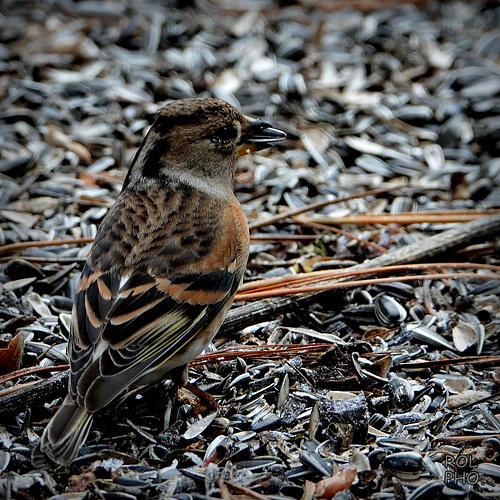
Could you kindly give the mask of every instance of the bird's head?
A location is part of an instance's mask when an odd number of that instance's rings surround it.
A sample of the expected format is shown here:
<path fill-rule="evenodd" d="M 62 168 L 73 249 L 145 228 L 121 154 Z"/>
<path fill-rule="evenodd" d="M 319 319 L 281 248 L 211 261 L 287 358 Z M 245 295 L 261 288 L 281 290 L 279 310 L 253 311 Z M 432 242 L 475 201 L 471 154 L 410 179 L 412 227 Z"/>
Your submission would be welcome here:
<path fill-rule="evenodd" d="M 262 148 L 271 143 L 283 140 L 287 135 L 283 132 L 273 128 L 267 123 L 244 115 L 225 101 L 213 98 L 190 98 L 173 102 L 160 109 L 151 127 L 135 157 L 124 185 L 139 181 L 159 181 L 163 178 L 188 177 L 216 184 L 227 188 L 231 188 L 237 157 Z"/>

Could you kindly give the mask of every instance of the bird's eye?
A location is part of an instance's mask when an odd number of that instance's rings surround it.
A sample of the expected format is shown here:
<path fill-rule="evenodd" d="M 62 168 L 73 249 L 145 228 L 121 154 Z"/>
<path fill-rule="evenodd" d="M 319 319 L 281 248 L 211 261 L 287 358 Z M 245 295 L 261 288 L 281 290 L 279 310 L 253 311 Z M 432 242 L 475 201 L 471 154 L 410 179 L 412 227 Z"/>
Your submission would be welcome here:
<path fill-rule="evenodd" d="M 226 143 L 230 141 L 234 141 L 236 139 L 238 132 L 234 125 L 224 125 L 216 130 L 211 137 L 214 142 L 221 143 Z"/>

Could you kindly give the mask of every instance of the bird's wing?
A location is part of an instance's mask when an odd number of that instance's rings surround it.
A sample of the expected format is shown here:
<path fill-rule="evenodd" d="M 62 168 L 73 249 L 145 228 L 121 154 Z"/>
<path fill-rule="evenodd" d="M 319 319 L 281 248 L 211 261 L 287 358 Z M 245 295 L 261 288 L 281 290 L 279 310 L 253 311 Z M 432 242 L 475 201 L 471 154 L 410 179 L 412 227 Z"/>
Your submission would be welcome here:
<path fill-rule="evenodd" d="M 241 263 L 243 256 L 238 248 L 234 212 L 221 210 L 218 224 L 212 226 L 211 251 L 203 252 L 205 257 L 193 262 L 193 250 L 200 242 L 193 236 L 190 246 L 181 244 L 182 237 L 174 252 L 171 247 L 160 265 L 152 266 L 137 265 L 134 271 L 123 266 L 123 273 L 116 273 L 116 266 L 104 271 L 98 267 L 103 258 L 90 259 L 84 268 L 75 299 L 73 314 L 73 330 L 69 349 L 71 360 L 70 392 L 78 404 L 93 412 L 108 404 L 122 391 L 160 366 L 165 366 L 175 356 L 169 369 L 187 363 L 201 350 L 215 332 L 211 328 L 221 313 L 232 299 L 240 283 L 244 267 Z M 203 335 L 207 338 L 196 353 L 183 356 L 193 342 Z M 168 245 L 174 245 L 171 238 Z"/>

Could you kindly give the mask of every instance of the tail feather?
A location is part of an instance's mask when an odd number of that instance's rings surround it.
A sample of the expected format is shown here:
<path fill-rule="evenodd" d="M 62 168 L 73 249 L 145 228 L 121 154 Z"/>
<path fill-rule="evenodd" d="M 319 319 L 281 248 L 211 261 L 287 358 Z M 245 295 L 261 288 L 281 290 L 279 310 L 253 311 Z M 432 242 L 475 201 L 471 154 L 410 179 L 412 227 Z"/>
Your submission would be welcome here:
<path fill-rule="evenodd" d="M 76 456 L 81 446 L 87 437 L 90 429 L 93 415 L 89 413 L 83 408 L 77 405 L 76 402 L 66 397 L 62 404 L 46 428 L 40 442 L 40 450 L 57 463 L 66 466 L 70 464 Z"/>

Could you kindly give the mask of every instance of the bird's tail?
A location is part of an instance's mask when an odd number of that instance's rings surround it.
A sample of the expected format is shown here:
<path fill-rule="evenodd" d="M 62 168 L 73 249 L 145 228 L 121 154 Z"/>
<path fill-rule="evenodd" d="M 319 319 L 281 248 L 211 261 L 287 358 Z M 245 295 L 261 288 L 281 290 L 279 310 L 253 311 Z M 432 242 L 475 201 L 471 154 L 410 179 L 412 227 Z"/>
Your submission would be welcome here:
<path fill-rule="evenodd" d="M 60 407 L 47 426 L 43 434 L 39 447 L 40 451 L 44 453 L 55 462 L 62 465 L 67 466 L 72 462 L 86 438 L 89 432 L 93 415 L 78 405 L 67 396 Z"/>

